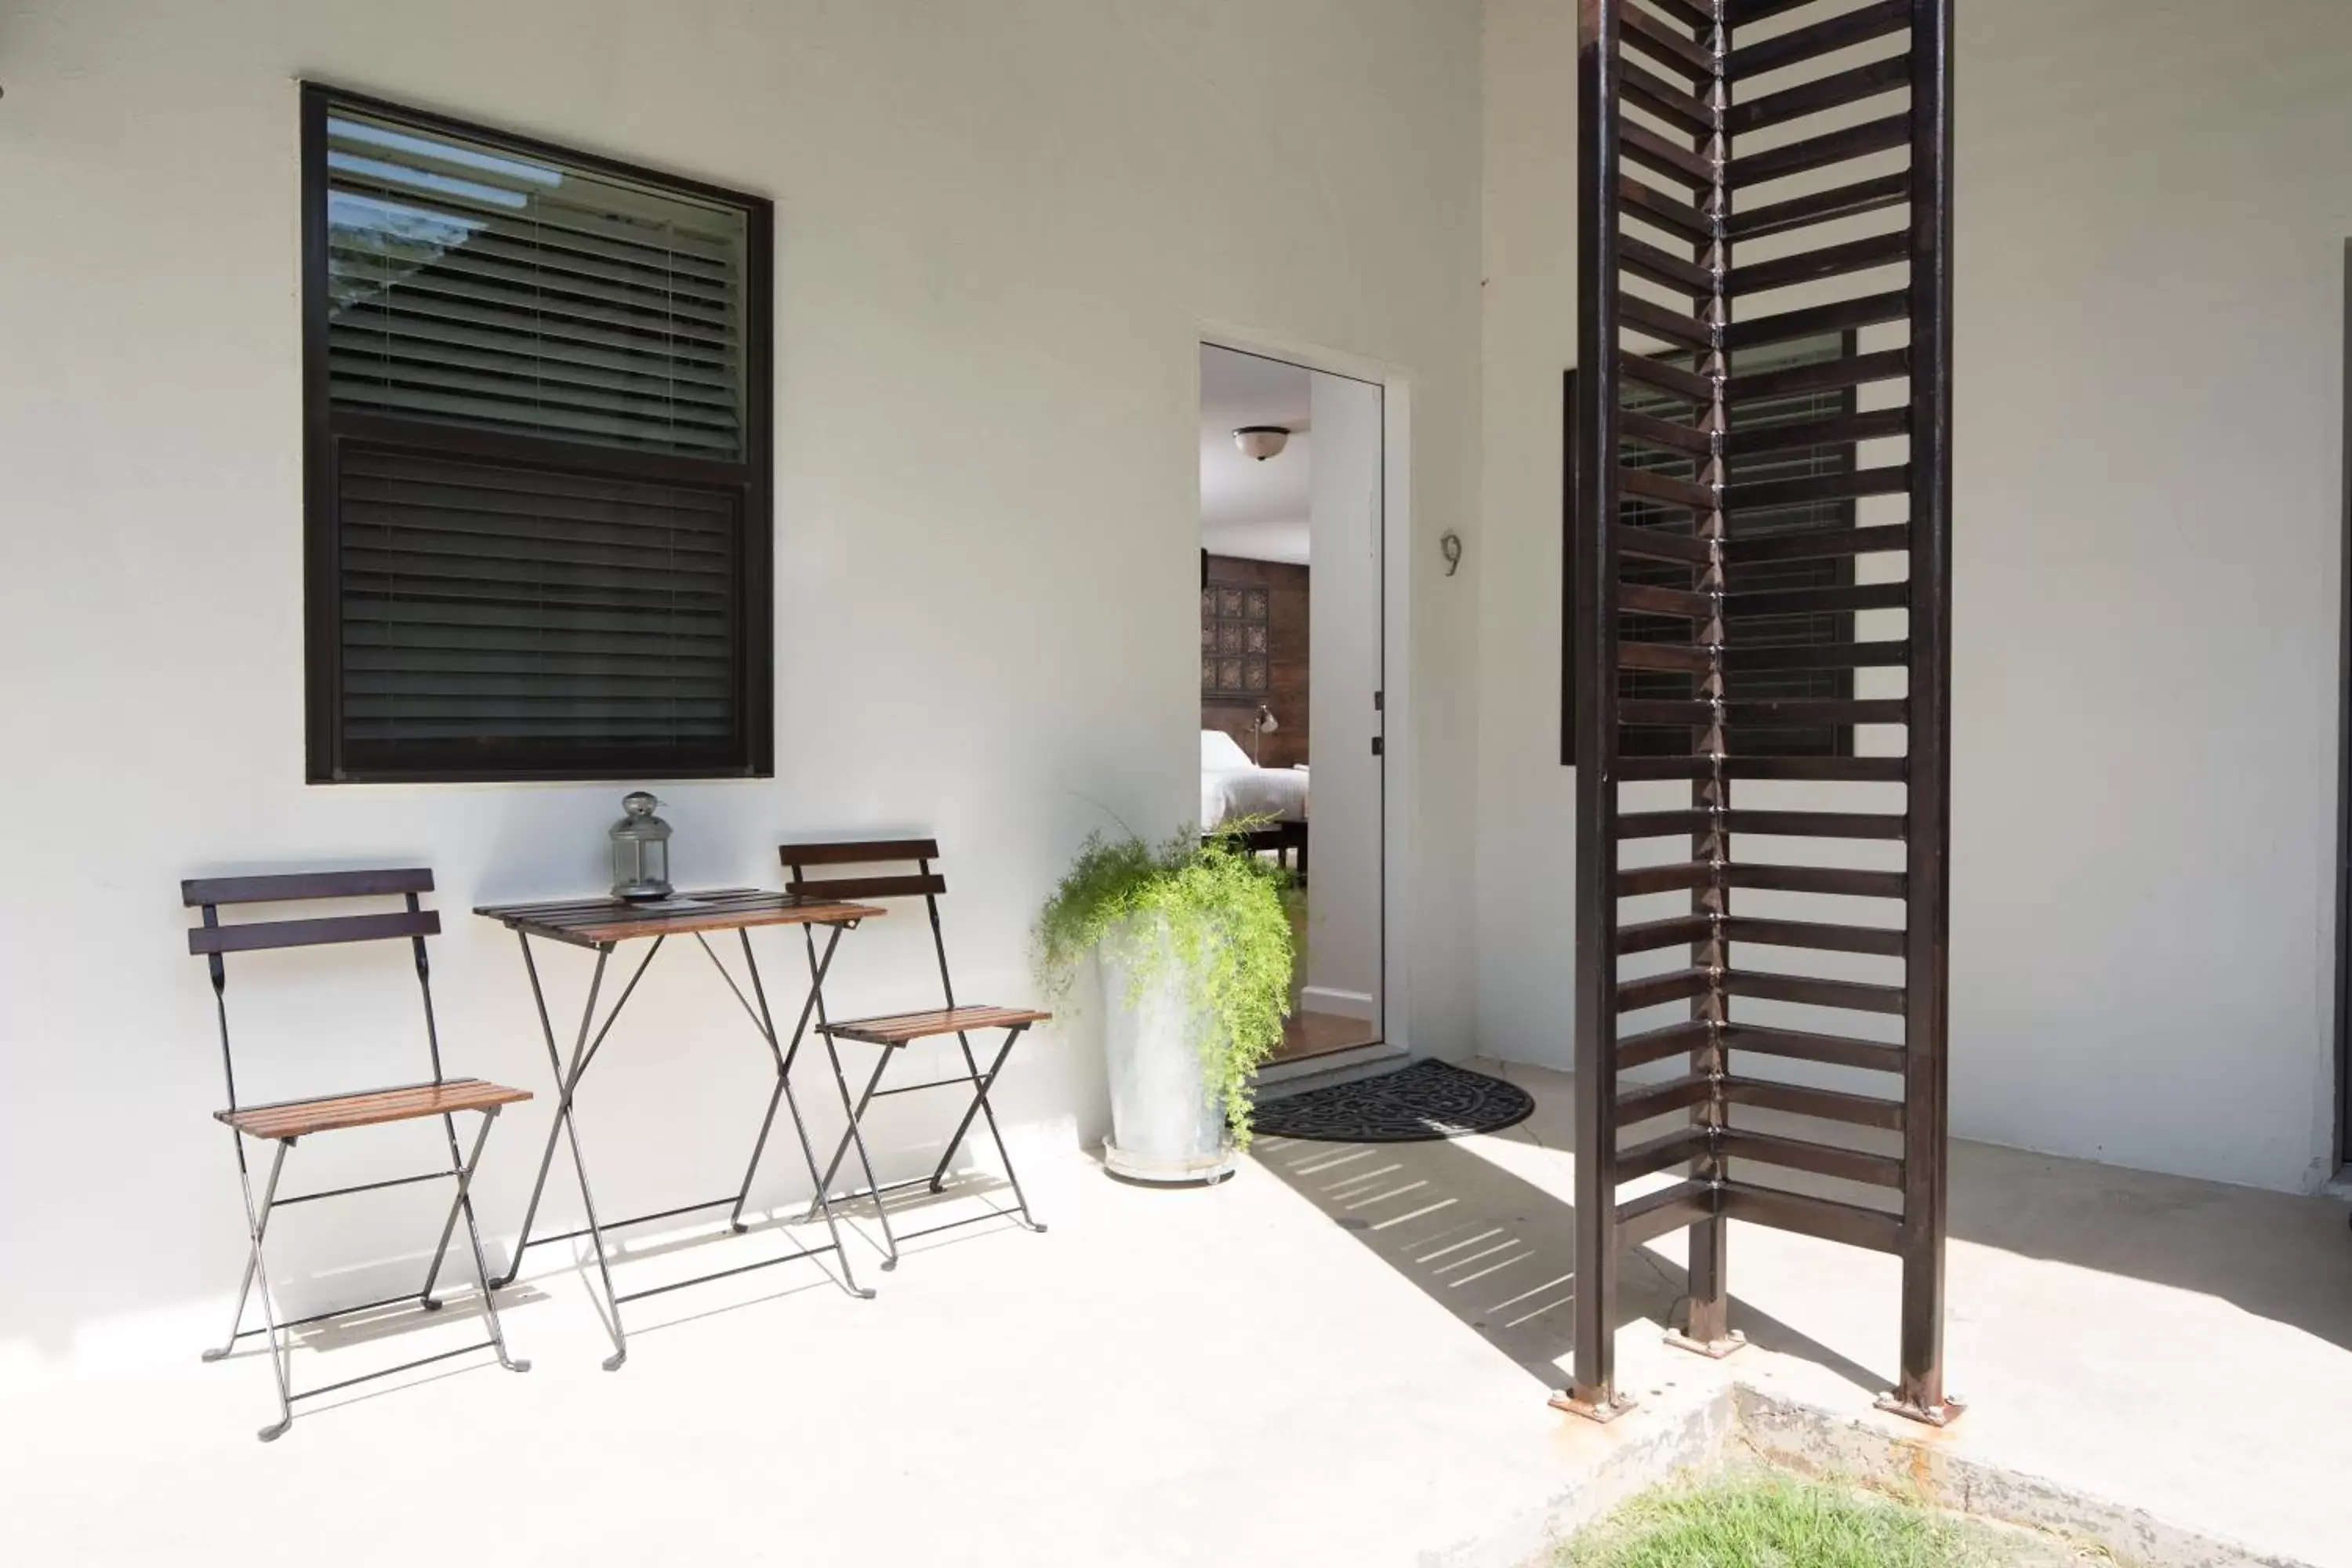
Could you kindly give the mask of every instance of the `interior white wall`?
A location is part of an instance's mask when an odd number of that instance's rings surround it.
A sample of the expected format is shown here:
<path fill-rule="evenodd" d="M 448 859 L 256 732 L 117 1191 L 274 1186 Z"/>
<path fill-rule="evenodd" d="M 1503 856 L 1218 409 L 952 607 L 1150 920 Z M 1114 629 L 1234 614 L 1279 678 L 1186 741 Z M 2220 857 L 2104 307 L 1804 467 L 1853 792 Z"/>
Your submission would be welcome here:
<path fill-rule="evenodd" d="M 1371 699 L 1381 683 L 1381 394 L 1377 385 L 1317 371 L 1309 392 L 1317 442 L 1308 484 L 1312 566 L 1309 669 L 1311 814 L 1307 972 L 1302 1005 L 1310 1010 L 1375 1018 L 1381 952 L 1381 762 L 1370 749 L 1380 724 Z"/>
<path fill-rule="evenodd" d="M 463 912 L 472 903 L 600 886 L 606 822 L 627 784 L 668 801 L 682 884 L 773 882 L 772 845 L 790 834 L 936 831 L 950 857 L 949 932 L 961 994 L 1017 1000 L 1032 993 L 1028 921 L 1087 833 L 1118 818 L 1154 834 L 1192 815 L 1199 338 L 1209 324 L 1356 356 L 1412 387 L 1411 515 L 1427 531 L 1395 568 L 1412 596 L 1411 1015 L 1396 1024 L 1421 1049 L 1470 1047 L 1473 596 L 1443 581 L 1433 536 L 1476 507 L 1478 13 L 1466 0 L 425 5 L 97 1 L 18 21 L 0 53 L 0 445 L 8 452 L 11 571 L 0 576 L 12 781 L 35 832 L 12 837 L 11 891 L 0 901 L 0 1365 L 39 1368 L 119 1343 L 127 1327 L 192 1306 L 225 1317 L 242 1239 L 203 966 L 185 953 L 180 878 L 231 868 L 427 860 L 449 932 L 436 950 L 444 1033 L 452 1067 L 542 1091 L 493 1138 L 478 1193 L 488 1229 L 516 1225 L 550 1108 L 548 1074 L 512 940 Z M 305 74 L 773 195 L 777 203 L 778 778 L 723 784 L 633 780 L 590 786 L 306 787 L 302 782 L 297 80 Z M 582 1101 L 601 1205 L 632 1213 L 730 1189 L 764 1101 L 764 1051 L 693 952 L 665 952 Z M 406 973 L 389 952 L 306 954 L 232 966 L 231 1002 L 277 1083 L 408 1077 Z M 999 1091 L 1013 1121 L 1066 1147 L 1099 1131 L 1097 1044 L 1084 1019 L 1045 1031 Z M 296 1226 L 279 1249 L 297 1283 L 428 1245 L 437 1214 L 422 1189 L 341 1205 L 331 1221 Z M 845 944 L 835 1000 L 843 1010 L 887 1006 L 929 984 L 919 921 L 894 918 Z M 759 1197 L 806 1185 L 772 1149 Z M 576 1001 L 584 962 L 550 964 L 559 1006 Z M 762 939 L 788 1006 L 796 949 Z"/>
<path fill-rule="evenodd" d="M 2331 0 L 2274 0 L 2222 7 L 2091 0 L 1965 0 L 1956 34 L 1957 215 L 1952 1091 L 1954 1128 L 1964 1136 L 2286 1190 L 2318 1183 L 2329 1156 L 2343 240 L 2352 230 L 2352 96 L 2343 89 L 2352 12 Z M 1547 0 L 1490 0 L 1486 7 L 1484 612 L 1481 618 L 1479 968 L 1481 1047 L 1505 1058 L 1568 1064 L 1573 774 L 1558 765 L 1561 369 L 1574 362 L 1574 15 Z"/>

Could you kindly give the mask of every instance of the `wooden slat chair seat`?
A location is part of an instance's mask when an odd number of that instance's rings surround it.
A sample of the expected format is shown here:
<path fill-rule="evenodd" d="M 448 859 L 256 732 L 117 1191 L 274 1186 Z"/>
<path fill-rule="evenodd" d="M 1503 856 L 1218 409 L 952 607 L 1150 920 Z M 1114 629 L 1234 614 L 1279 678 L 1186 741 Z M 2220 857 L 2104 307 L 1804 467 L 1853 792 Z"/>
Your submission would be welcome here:
<path fill-rule="evenodd" d="M 266 1332 L 280 1405 L 280 1418 L 258 1435 L 272 1441 L 291 1426 L 293 1401 L 478 1350 L 493 1350 L 502 1366 L 520 1373 L 530 1364 L 509 1356 L 470 1197 L 470 1186 L 493 1121 L 505 1106 L 532 1099 L 529 1091 L 478 1079 L 445 1077 L 431 997 L 426 938 L 440 931 L 438 912 L 421 908 L 420 896 L 435 887 L 430 869 L 416 868 L 191 879 L 182 883 L 183 904 L 202 910 L 202 923 L 188 931 L 189 952 L 205 958 L 215 999 L 228 1106 L 214 1115 L 231 1130 L 248 1223 L 248 1254 L 227 1342 L 204 1353 L 207 1362 L 226 1357 L 241 1339 Z M 281 1342 L 281 1328 L 270 1293 L 263 1244 L 274 1207 L 396 1185 L 454 1178 L 457 1186 L 422 1289 L 413 1298 L 428 1312 L 441 1307 L 433 1291 L 458 1219 L 464 1218 L 482 1293 L 488 1340 L 317 1388 L 297 1391 L 290 1386 L 290 1344 Z M 281 949 L 387 940 L 407 941 L 420 989 L 432 1079 L 425 1082 L 240 1107 L 226 1004 L 226 956 Z M 299 1141 L 326 1132 L 435 1118 L 442 1122 L 448 1168 L 279 1199 L 277 1187 L 289 1153 Z M 224 924 L 219 918 L 223 906 L 383 897 L 402 899 L 401 911 Z M 245 1149 L 248 1136 L 277 1145 L 268 1177 L 257 1202 Z M 381 1309 L 412 1299 L 404 1295 L 318 1314 L 302 1323 Z M 481 1118 L 469 1152 L 461 1152 L 455 1117 L 469 1110 Z M 247 1301 L 258 1294 L 265 1325 L 249 1331 L 242 1327 Z"/>
<path fill-rule="evenodd" d="M 831 1023 L 824 1031 L 836 1038 L 854 1039 L 883 1046 L 898 1046 L 920 1039 L 989 1028 L 1005 1028 L 1051 1020 L 1050 1012 L 981 1005 L 965 1005 L 955 1007 Z"/>
<path fill-rule="evenodd" d="M 483 1110 L 531 1099 L 531 1092 L 474 1079 L 458 1079 L 438 1083 L 278 1103 L 262 1107 L 216 1111 L 215 1119 L 249 1136 L 268 1140 L 299 1139 L 321 1132 L 471 1110 Z"/>
<path fill-rule="evenodd" d="M 779 848 L 793 895 L 849 900 L 921 897 L 929 914 L 944 1005 L 838 1022 L 826 1018 L 821 996 L 815 1000 L 818 1030 L 838 1078 L 841 1073 L 838 1042 L 855 1041 L 880 1047 L 872 1074 L 850 1112 L 848 1127 L 818 1184 L 820 1199 L 828 1193 L 849 1149 L 856 1149 L 867 1186 L 849 1198 L 870 1197 L 885 1239 L 885 1270 L 896 1268 L 899 1251 L 884 1197 L 921 1185 L 936 1194 L 943 1190 L 946 1174 L 976 1117 L 984 1118 L 1018 1209 L 1017 1215 L 995 1209 L 908 1233 L 907 1238 L 999 1217 L 1012 1217 L 1030 1230 L 1044 1232 L 1026 1202 L 990 1103 L 989 1093 L 1020 1037 L 1033 1025 L 1050 1020 L 1051 1014 L 1032 1008 L 956 1003 L 945 947 L 938 900 L 946 892 L 945 879 L 931 868 L 940 852 L 934 839 L 791 843 Z M 877 1182 L 860 1126 L 868 1106 L 877 1096 L 968 1085 L 972 1098 L 930 1175 L 885 1185 Z M 922 1082 L 882 1089 L 883 1074 L 902 1047 L 919 1039 L 954 1037 L 966 1071 Z M 1003 1029 L 1002 1045 L 984 1072 L 969 1037 L 974 1030 Z M 913 873 L 895 868 L 887 874 L 835 875 L 833 868 L 903 867 L 912 864 Z"/>

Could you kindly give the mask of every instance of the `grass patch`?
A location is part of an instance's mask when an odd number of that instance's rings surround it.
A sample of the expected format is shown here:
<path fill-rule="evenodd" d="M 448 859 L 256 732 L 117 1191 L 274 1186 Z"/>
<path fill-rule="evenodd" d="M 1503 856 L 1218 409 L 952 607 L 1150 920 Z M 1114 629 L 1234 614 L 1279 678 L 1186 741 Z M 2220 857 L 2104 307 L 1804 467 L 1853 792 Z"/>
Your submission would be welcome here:
<path fill-rule="evenodd" d="M 1654 1490 L 1577 1537 L 1559 1554 L 1560 1568 L 2020 1568 L 2081 1561 L 2074 1553 L 2033 1536 L 2004 1531 L 1868 1492 L 1767 1473 L 1746 1472 L 1695 1485 Z"/>

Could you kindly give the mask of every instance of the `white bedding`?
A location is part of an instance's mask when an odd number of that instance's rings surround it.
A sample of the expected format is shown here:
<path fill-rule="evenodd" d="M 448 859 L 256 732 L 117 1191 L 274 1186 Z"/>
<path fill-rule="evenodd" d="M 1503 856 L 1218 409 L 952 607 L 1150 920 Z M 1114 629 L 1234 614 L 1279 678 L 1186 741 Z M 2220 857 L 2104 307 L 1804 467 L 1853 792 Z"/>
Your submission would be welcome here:
<path fill-rule="evenodd" d="M 1308 771 L 1303 768 L 1279 769 L 1254 767 L 1231 737 L 1219 731 L 1203 731 L 1200 825 L 1204 832 L 1239 816 L 1270 816 L 1282 820 L 1305 821 L 1308 815 Z"/>

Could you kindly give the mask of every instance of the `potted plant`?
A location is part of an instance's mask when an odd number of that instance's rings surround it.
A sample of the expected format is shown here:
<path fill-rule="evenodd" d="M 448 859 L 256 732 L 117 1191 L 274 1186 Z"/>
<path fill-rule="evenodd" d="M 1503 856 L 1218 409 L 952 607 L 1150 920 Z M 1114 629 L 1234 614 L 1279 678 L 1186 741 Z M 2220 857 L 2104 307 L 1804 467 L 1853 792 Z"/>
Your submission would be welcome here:
<path fill-rule="evenodd" d="M 1083 964 L 1094 963 L 1101 978 L 1113 1131 L 1106 1145 L 1107 1164 L 1117 1174 L 1150 1182 L 1213 1182 L 1228 1173 L 1250 1138 L 1251 1075 L 1280 1042 L 1295 961 L 1294 934 L 1286 904 L 1289 873 L 1247 851 L 1240 837 L 1252 825 L 1243 821 L 1205 837 L 1189 831 L 1154 846 L 1131 834 L 1091 836 L 1040 914 L 1034 933 L 1040 983 L 1052 996 L 1066 997 Z"/>

